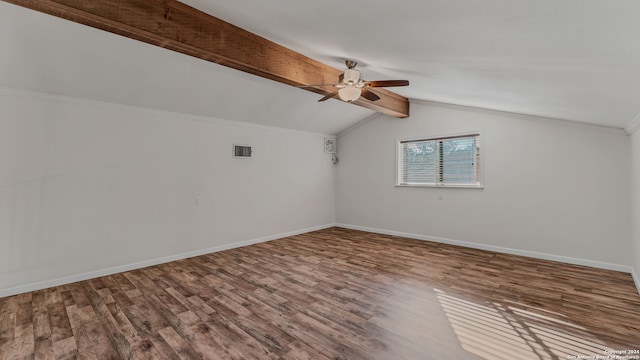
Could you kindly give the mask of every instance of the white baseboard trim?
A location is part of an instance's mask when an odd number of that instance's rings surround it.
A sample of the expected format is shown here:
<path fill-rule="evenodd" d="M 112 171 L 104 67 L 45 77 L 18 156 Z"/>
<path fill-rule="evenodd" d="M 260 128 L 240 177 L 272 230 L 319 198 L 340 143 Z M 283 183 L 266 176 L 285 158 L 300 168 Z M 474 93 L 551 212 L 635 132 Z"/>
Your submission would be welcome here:
<path fill-rule="evenodd" d="M 420 240 L 429 241 L 478 249 L 528 257 L 566 263 L 629 273 L 633 274 L 633 268 L 629 266 L 595 261 L 591 260 L 568 257 L 544 253 L 535 252 L 495 246 L 475 243 L 465 241 L 408 233 L 382 229 L 372 228 L 348 224 L 336 223 L 335 226 L 350 229 L 403 237 Z M 638 278 L 634 277 L 637 286 L 640 291 Z"/>
<path fill-rule="evenodd" d="M 293 231 L 239 242 L 222 245 L 190 252 L 113 267 L 70 276 L 3 289 L 0 289 L 0 298 L 28 292 L 114 274 L 183 259 L 255 244 L 333 227 L 339 227 L 382 234 L 455 245 L 478 249 L 561 262 L 630 273 L 640 294 L 640 278 L 633 268 L 629 266 L 561 256 L 543 253 L 500 247 L 444 238 L 366 227 L 340 223 L 331 223 Z"/>
<path fill-rule="evenodd" d="M 322 225 L 279 234 L 262 237 L 244 241 L 227 244 L 185 253 L 167 256 L 160 258 L 147 260 L 135 263 L 118 266 L 55 279 L 32 283 L 4 289 L 0 289 L 0 298 L 4 297 L 47 288 L 114 274 L 142 268 L 183 259 L 207 254 L 246 246 L 310 232 L 324 229 L 334 227 L 334 223 Z"/>
<path fill-rule="evenodd" d="M 637 289 L 639 294 L 640 294 L 640 278 L 633 267 L 631 269 L 631 274 L 633 278 L 636 288 Z"/>

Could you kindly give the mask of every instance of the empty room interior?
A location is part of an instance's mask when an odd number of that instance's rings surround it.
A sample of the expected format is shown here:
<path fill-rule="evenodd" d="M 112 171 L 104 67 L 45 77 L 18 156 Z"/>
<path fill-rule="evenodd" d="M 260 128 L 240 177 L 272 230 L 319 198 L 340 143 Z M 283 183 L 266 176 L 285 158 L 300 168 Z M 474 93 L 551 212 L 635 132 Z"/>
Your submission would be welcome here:
<path fill-rule="evenodd" d="M 607 1 L 343 1 L 99 0 L 4 0 L 0 2 L 0 359 L 640 359 L 640 29 L 640 1 Z"/>

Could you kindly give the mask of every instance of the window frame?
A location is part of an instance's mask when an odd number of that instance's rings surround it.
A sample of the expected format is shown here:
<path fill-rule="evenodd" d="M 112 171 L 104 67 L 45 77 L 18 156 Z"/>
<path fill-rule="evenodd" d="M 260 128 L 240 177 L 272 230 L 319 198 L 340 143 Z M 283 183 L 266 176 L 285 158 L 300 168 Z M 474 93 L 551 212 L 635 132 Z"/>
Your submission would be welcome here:
<path fill-rule="evenodd" d="M 445 188 L 467 188 L 480 189 L 484 188 L 484 170 L 485 166 L 484 155 L 484 134 L 483 130 L 475 130 L 455 133 L 441 134 L 414 137 L 400 138 L 396 138 L 395 187 L 408 187 Z M 476 184 L 449 184 L 441 182 L 427 183 L 420 184 L 412 183 L 401 183 L 402 168 L 401 155 L 401 147 L 403 142 L 424 141 L 430 141 L 445 140 L 453 138 L 475 136 L 476 134 L 478 137 L 477 143 L 480 149 L 479 154 L 479 165 L 478 178 Z"/>

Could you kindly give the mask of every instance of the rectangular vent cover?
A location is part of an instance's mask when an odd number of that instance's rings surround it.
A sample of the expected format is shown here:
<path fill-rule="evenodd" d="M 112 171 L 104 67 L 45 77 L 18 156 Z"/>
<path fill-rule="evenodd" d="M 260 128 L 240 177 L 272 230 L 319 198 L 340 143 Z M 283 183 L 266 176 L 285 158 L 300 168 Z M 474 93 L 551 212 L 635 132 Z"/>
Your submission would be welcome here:
<path fill-rule="evenodd" d="M 238 158 L 251 158 L 252 156 L 252 147 L 248 145 L 242 145 L 234 144 L 233 147 L 233 157 Z"/>

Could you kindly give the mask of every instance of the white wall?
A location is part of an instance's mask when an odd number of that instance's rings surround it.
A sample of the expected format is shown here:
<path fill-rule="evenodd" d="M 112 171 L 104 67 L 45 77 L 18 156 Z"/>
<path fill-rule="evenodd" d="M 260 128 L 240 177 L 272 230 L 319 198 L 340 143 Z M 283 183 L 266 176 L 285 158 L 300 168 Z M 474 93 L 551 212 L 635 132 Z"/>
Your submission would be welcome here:
<path fill-rule="evenodd" d="M 473 246 L 628 271 L 632 261 L 630 253 L 629 190 L 629 138 L 622 131 L 555 120 L 461 107 L 413 102 L 409 119 L 394 119 L 384 116 L 373 119 L 356 128 L 344 132 L 338 139 L 339 162 L 336 189 L 336 222 L 359 228 L 369 228 Z M 397 138 L 457 133 L 481 129 L 484 133 L 484 189 L 422 188 L 395 187 L 395 146 Z"/>
<path fill-rule="evenodd" d="M 640 292 L 640 131 L 635 131 L 631 136 L 631 200 L 632 204 L 631 217 L 632 234 L 631 234 L 634 278 L 637 287 Z"/>
<path fill-rule="evenodd" d="M 335 169 L 323 148 L 323 135 L 212 119 L 197 118 L 186 115 L 18 92 L 2 88 L 0 95 L 0 296 L 53 284 L 60 279 L 77 280 L 79 275 L 121 270 L 136 263 L 148 264 L 160 259 L 186 253 L 222 248 L 334 223 Z M 252 144 L 254 151 L 254 159 L 232 159 L 232 143 Z M 201 205 L 195 206 L 195 196 L 201 196 Z"/>

